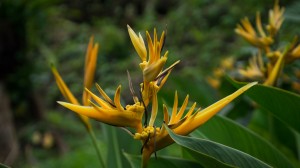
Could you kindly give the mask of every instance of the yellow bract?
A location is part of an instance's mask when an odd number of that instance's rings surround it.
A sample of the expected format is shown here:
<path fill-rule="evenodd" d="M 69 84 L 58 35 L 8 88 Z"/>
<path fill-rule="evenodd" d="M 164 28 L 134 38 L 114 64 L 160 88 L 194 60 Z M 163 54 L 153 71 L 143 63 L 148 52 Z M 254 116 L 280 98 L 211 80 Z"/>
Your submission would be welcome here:
<path fill-rule="evenodd" d="M 69 103 L 59 102 L 58 103 L 67 108 L 81 115 L 88 116 L 86 117 L 92 118 L 104 123 L 116 126 L 127 127 L 135 128 L 139 132 L 142 128 L 142 119 L 144 111 L 144 106 L 139 102 L 132 105 L 127 105 L 125 109 L 120 102 L 120 94 L 121 86 L 118 87 L 115 93 L 114 100 L 113 102 L 101 88 L 98 84 L 97 86 L 99 91 L 102 96 L 105 100 L 97 96 L 88 90 L 86 90 L 91 97 L 97 104 L 90 101 L 92 106 L 81 106 Z"/>

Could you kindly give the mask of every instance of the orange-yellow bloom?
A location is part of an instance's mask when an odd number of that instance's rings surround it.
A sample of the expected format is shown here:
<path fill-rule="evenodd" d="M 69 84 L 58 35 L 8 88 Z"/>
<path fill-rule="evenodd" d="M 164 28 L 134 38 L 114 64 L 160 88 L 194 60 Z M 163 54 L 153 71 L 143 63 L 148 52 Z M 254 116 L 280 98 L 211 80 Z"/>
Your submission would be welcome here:
<path fill-rule="evenodd" d="M 170 117 L 169 114 L 168 109 L 165 105 L 163 106 L 164 118 L 164 123 L 166 123 L 168 127 L 172 130 L 177 134 L 182 135 L 187 135 L 210 119 L 211 118 L 222 109 L 240 95 L 256 84 L 258 82 L 254 82 L 246 85 L 230 95 L 224 98 L 204 109 L 203 110 L 199 109 L 195 110 L 196 104 L 195 102 L 187 112 L 183 118 L 183 115 L 187 107 L 188 101 L 188 97 L 187 95 L 180 109 L 178 111 L 178 100 L 177 91 L 175 94 L 173 109 Z M 147 164 L 147 160 L 148 160 L 152 153 L 165 147 L 173 143 L 173 141 L 168 134 L 164 127 L 153 128 L 153 126 L 149 124 L 149 126 L 144 129 L 142 133 L 135 134 L 135 138 L 143 140 L 144 142 L 143 155 L 144 164 Z M 157 106 L 157 104 L 153 102 L 153 106 Z M 151 108 L 157 111 L 157 107 Z M 145 140 L 148 138 L 148 141 Z"/>
<path fill-rule="evenodd" d="M 94 44 L 94 40 L 93 36 L 92 36 L 89 41 L 88 47 L 86 52 L 85 61 L 85 66 L 84 83 L 84 87 L 86 88 L 90 88 L 93 81 L 95 72 L 98 49 L 98 43 Z M 77 105 L 81 104 L 78 101 L 67 86 L 63 80 L 61 76 L 57 70 L 54 65 L 51 65 L 51 69 L 54 76 L 57 84 L 62 94 L 67 101 L 73 104 Z M 91 126 L 87 117 L 83 115 L 79 115 L 80 118 L 84 124 L 87 129 L 90 130 Z M 88 101 L 89 97 L 86 91 L 84 89 L 83 93 L 82 100 L 83 105 L 89 105 Z"/>
<path fill-rule="evenodd" d="M 158 100 L 157 95 L 159 90 L 162 88 L 175 65 L 180 61 L 175 62 L 163 71 L 163 67 L 167 59 L 168 51 L 161 57 L 161 52 L 164 44 L 165 34 L 163 31 L 159 41 L 155 29 L 152 40 L 148 32 L 146 32 L 148 47 L 148 53 L 142 36 L 136 34 L 128 25 L 128 32 L 134 47 L 142 61 L 140 65 L 143 75 L 143 81 L 140 86 L 141 98 L 133 94 L 134 104 L 123 106 L 120 101 L 121 97 L 121 85 L 116 89 L 113 101 L 98 84 L 96 86 L 101 96 L 100 98 L 90 91 L 92 77 L 95 69 L 96 57 L 98 46 L 89 45 L 86 59 L 84 84 L 85 86 L 83 102 L 85 102 L 82 106 L 76 101 L 69 101 L 72 103 L 58 102 L 58 103 L 82 116 L 88 117 L 110 125 L 121 127 L 128 127 L 133 128 L 135 132 L 132 138 L 139 140 L 143 143 L 143 163 L 146 164 L 152 153 L 173 143 L 173 141 L 168 134 L 164 127 L 155 127 L 156 118 L 159 111 L 158 106 Z M 173 109 L 170 117 L 167 107 L 163 104 L 164 123 L 176 133 L 182 135 L 186 135 L 193 131 L 212 117 L 228 104 L 255 84 L 255 82 L 247 85 L 241 88 L 235 92 L 203 110 L 199 109 L 195 110 L 196 104 L 195 102 L 185 115 L 184 114 L 189 101 L 187 96 L 179 110 L 178 107 L 178 100 L 177 91 L 175 94 Z M 149 124 L 145 112 L 147 108 L 151 104 L 151 110 Z M 68 95 L 69 91 L 63 88 L 63 94 Z M 146 123 L 142 123 L 144 114 Z M 131 81 L 129 76 L 129 82 L 131 86 Z M 133 93 L 132 86 L 130 91 Z"/>
<path fill-rule="evenodd" d="M 139 132 L 142 128 L 142 119 L 144 111 L 144 107 L 142 103 L 138 102 L 132 105 L 128 105 L 124 108 L 121 104 L 120 100 L 120 96 L 121 86 L 118 87 L 115 93 L 114 102 L 109 98 L 99 85 L 96 85 L 99 91 L 103 98 L 98 97 L 87 89 L 86 90 L 88 93 L 96 103 L 90 102 L 92 106 L 82 106 L 69 103 L 61 102 L 57 102 L 67 108 L 77 113 L 110 125 L 118 126 L 123 127 L 128 127 L 135 128 Z"/>
<path fill-rule="evenodd" d="M 235 32 L 241 36 L 247 41 L 251 44 L 259 48 L 264 50 L 266 53 L 270 52 L 270 45 L 274 43 L 275 36 L 276 36 L 284 20 L 283 13 L 284 15 L 284 8 L 280 8 L 278 0 L 276 0 L 273 9 L 269 11 L 269 22 L 266 27 L 267 33 L 264 30 L 261 21 L 260 13 L 258 12 L 257 11 L 256 20 L 256 25 L 257 31 L 255 30 L 247 17 L 241 20 L 241 24 L 238 24 L 236 30 L 235 28 Z"/>
<path fill-rule="evenodd" d="M 147 30 L 146 34 L 148 46 L 148 55 L 147 50 L 143 39 L 140 33 L 137 35 L 128 24 L 127 26 L 129 35 L 131 39 L 133 45 L 136 51 L 140 57 L 142 61 L 140 64 L 140 67 L 143 73 L 143 86 L 141 87 L 141 91 L 143 96 L 143 100 L 147 107 L 150 102 L 152 98 L 153 92 L 156 92 L 155 88 L 159 90 L 162 87 L 171 71 L 173 67 L 179 63 L 179 61 L 177 61 L 164 71 L 163 72 L 163 67 L 167 60 L 168 52 L 167 50 L 163 56 L 161 56 L 161 52 L 163 48 L 165 40 L 165 32 L 163 31 L 159 40 L 157 34 L 156 29 L 154 29 L 153 40 Z"/>

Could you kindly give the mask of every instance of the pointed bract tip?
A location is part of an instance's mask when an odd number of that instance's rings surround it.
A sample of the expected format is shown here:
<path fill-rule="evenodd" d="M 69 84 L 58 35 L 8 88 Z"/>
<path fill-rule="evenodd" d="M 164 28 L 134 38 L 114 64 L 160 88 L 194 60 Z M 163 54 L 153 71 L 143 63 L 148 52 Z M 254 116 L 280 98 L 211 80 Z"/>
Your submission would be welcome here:
<path fill-rule="evenodd" d="M 59 101 L 57 101 L 57 103 L 63 106 L 69 103 L 66 103 L 68 102 Z"/>

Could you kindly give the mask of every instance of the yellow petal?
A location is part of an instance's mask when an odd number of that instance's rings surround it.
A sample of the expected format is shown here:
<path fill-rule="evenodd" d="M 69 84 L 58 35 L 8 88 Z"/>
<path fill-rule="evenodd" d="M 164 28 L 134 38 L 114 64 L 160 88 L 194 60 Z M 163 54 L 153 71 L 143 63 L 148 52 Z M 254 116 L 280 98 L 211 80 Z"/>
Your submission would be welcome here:
<path fill-rule="evenodd" d="M 262 27 L 261 21 L 261 17 L 259 12 L 257 12 L 256 19 L 256 25 L 259 32 L 262 37 L 265 37 L 266 35 Z"/>
<path fill-rule="evenodd" d="M 197 113 L 195 113 L 195 117 L 191 118 L 190 118 L 185 122 L 174 130 L 177 134 L 183 135 L 187 135 L 188 134 L 194 130 L 214 116 L 217 113 L 221 110 L 227 105 L 240 95 L 246 91 L 253 86 L 257 84 L 257 82 L 253 82 L 251 83 L 250 83 L 237 90 L 237 91 L 226 97 L 213 104 Z"/>
<path fill-rule="evenodd" d="M 186 117 L 190 117 L 193 112 L 195 108 L 197 103 L 195 102 L 189 110 L 186 115 Z"/>
<path fill-rule="evenodd" d="M 98 103 L 101 107 L 109 109 L 112 109 L 113 107 L 111 104 L 106 102 L 102 99 L 94 94 L 86 88 L 85 87 L 85 91 Z"/>
<path fill-rule="evenodd" d="M 168 124 L 169 122 L 169 115 L 167 106 L 163 104 L 163 108 L 164 118 L 164 123 Z"/>
<path fill-rule="evenodd" d="M 114 103 L 117 109 L 122 110 L 124 109 L 121 104 L 120 101 L 120 97 L 121 85 L 119 85 L 115 93 L 114 99 Z"/>
<path fill-rule="evenodd" d="M 176 119 L 177 121 L 181 119 L 183 115 L 188 103 L 189 95 L 187 95 L 179 111 L 176 116 Z"/>
<path fill-rule="evenodd" d="M 91 54 L 86 67 L 85 70 L 84 82 L 84 86 L 89 89 L 90 89 L 91 86 L 93 81 L 96 67 L 97 59 L 97 57 L 99 45 L 98 46 L 97 42 L 92 50 Z"/>
<path fill-rule="evenodd" d="M 164 57 L 160 59 L 156 62 L 147 66 L 144 70 L 143 73 L 144 81 L 146 82 L 150 82 L 155 80 L 158 75 L 162 70 L 165 63 L 167 59 L 168 58 Z"/>
<path fill-rule="evenodd" d="M 94 36 L 91 36 L 89 40 L 89 41 L 85 57 L 85 67 L 89 66 L 88 65 L 88 63 L 90 59 L 91 54 L 93 47 L 94 43 L 93 45 L 94 41 Z"/>
<path fill-rule="evenodd" d="M 176 119 L 177 110 L 178 104 L 178 95 L 176 90 L 175 92 L 174 101 L 173 108 L 170 121 L 169 124 L 174 124 Z"/>
<path fill-rule="evenodd" d="M 105 109 L 101 108 L 96 105 L 92 103 L 93 107 L 91 106 L 84 106 L 76 105 L 64 102 L 58 102 L 58 103 L 67 108 L 77 113 L 97 120 L 104 123 L 117 126 L 126 127 L 139 128 L 141 124 L 142 118 L 142 114 L 128 111 L 121 111 L 112 109 L 112 110 Z"/>
<path fill-rule="evenodd" d="M 96 43 L 91 52 L 89 56 L 88 62 L 86 63 L 84 79 L 84 87 L 88 88 L 89 89 L 91 88 L 94 78 L 96 66 L 97 60 L 98 48 L 98 44 Z M 82 99 L 83 105 L 88 105 L 89 94 L 84 89 Z"/>
<path fill-rule="evenodd" d="M 147 39 L 149 54 L 148 52 L 149 58 L 150 61 L 152 58 L 150 56 L 154 55 L 154 51 L 153 48 L 154 50 L 154 45 L 150 35 L 148 31 L 146 31 L 146 39 Z"/>
<path fill-rule="evenodd" d="M 61 77 L 59 73 L 55 67 L 53 66 L 55 65 L 51 65 L 51 69 L 53 73 L 57 84 L 62 94 L 67 101 L 72 103 L 75 104 L 79 104 L 79 103 L 72 93 L 67 86 Z"/>
<path fill-rule="evenodd" d="M 272 70 L 267 79 L 264 83 L 264 85 L 273 86 L 275 85 L 279 74 L 280 74 L 282 68 L 284 64 L 284 59 L 287 54 L 286 53 L 285 51 L 283 54 L 281 54 L 275 65 Z"/>
<path fill-rule="evenodd" d="M 151 117 L 149 122 L 149 126 L 152 127 L 153 127 L 157 114 L 158 108 L 157 93 L 157 92 L 154 88 L 154 92 L 152 98 L 152 106 Z"/>
<path fill-rule="evenodd" d="M 70 103 L 75 104 L 79 105 L 79 103 L 72 93 L 71 92 L 61 77 L 57 70 L 54 66 L 55 65 L 51 65 L 51 69 L 55 77 L 56 81 L 56 82 L 62 94 L 68 102 L 72 102 Z M 91 128 L 91 126 L 87 117 L 85 116 L 79 115 L 80 118 L 83 123 L 88 130 L 92 129 Z"/>
<path fill-rule="evenodd" d="M 241 21 L 245 30 L 253 36 L 256 36 L 256 33 L 252 25 L 247 17 L 245 18 Z"/>
<path fill-rule="evenodd" d="M 147 55 L 147 53 L 145 45 L 143 40 L 141 40 L 141 36 L 137 36 L 135 32 L 133 31 L 129 25 L 127 25 L 129 35 L 133 45 L 136 51 L 140 57 L 142 61 L 146 61 Z"/>
<path fill-rule="evenodd" d="M 99 92 L 104 99 L 112 105 L 114 105 L 113 101 L 110 99 L 110 98 L 103 90 L 100 86 L 100 84 L 99 86 L 96 82 L 96 86 Z"/>

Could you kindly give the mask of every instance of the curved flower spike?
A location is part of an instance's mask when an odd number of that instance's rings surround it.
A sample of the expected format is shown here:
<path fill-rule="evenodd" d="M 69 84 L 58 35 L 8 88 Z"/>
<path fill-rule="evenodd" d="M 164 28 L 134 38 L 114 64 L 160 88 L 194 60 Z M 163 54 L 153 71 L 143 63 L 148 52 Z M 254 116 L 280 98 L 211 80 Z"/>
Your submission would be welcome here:
<path fill-rule="evenodd" d="M 178 98 L 177 93 L 175 93 L 174 104 L 172 113 L 170 118 L 169 115 L 168 110 L 165 105 L 163 109 L 164 113 L 164 123 L 166 123 L 170 129 L 171 129 L 177 134 L 182 135 L 186 135 L 193 131 L 211 118 L 222 109 L 240 95 L 253 86 L 258 82 L 254 82 L 246 85 L 230 95 L 222 99 L 208 107 L 202 110 L 198 109 L 194 112 L 196 106 L 195 102 L 183 118 L 182 117 L 186 108 L 188 100 L 188 95 L 185 99 L 182 106 L 178 112 L 177 110 L 178 102 Z M 165 147 L 173 143 L 173 141 L 168 134 L 164 127 L 156 130 L 156 135 L 154 135 L 149 131 L 150 127 L 145 128 L 150 132 L 150 138 L 146 144 L 144 144 L 143 153 L 143 163 L 145 166 L 152 153 Z M 137 139 L 139 138 L 145 141 L 142 134 L 135 134 L 139 136 L 134 137 Z"/>
<path fill-rule="evenodd" d="M 121 86 L 118 87 L 115 93 L 113 104 L 110 99 L 103 91 L 98 84 L 98 88 L 101 94 L 105 100 L 97 96 L 91 92 L 87 88 L 86 91 L 96 103 L 90 102 L 92 106 L 82 106 L 74 104 L 62 102 L 57 102 L 67 108 L 77 113 L 110 125 L 118 126 L 123 127 L 130 127 L 136 129 L 137 132 L 140 132 L 142 129 L 142 119 L 144 111 L 144 106 L 139 102 L 132 105 L 127 105 L 125 109 L 120 102 L 120 96 Z"/>

